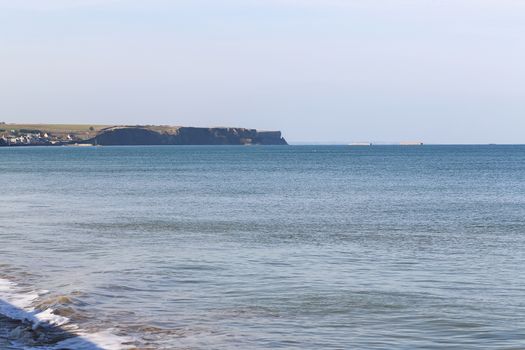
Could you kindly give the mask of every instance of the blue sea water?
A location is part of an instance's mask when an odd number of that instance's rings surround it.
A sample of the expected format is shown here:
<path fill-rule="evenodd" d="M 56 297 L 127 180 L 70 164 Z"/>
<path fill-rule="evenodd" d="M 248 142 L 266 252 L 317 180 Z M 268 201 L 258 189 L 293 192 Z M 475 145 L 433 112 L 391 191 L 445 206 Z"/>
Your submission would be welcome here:
<path fill-rule="evenodd" d="M 0 313 L 15 309 L 35 315 L 47 312 L 49 322 L 85 339 L 85 345 L 71 345 L 71 349 L 140 349 L 525 349 L 525 146 L 288 146 L 234 147 L 166 146 L 162 147 L 40 147 L 0 148 Z M 0 339 L 13 348 L 64 349 L 63 337 L 23 336 L 24 326 L 0 332 Z M 10 327 L 6 319 L 0 326 Z"/>

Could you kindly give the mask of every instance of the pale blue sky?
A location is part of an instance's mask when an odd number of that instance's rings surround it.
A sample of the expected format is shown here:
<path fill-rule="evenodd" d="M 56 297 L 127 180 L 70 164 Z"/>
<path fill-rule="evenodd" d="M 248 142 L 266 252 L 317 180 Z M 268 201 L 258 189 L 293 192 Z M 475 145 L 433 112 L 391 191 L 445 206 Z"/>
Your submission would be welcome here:
<path fill-rule="evenodd" d="M 280 129 L 290 141 L 388 141 L 421 140 L 430 143 L 525 143 L 525 1 L 509 0 L 170 0 L 0 0 L 0 120 L 12 122 L 54 122 L 152 124 L 207 126 L 241 126 L 265 129 Z"/>

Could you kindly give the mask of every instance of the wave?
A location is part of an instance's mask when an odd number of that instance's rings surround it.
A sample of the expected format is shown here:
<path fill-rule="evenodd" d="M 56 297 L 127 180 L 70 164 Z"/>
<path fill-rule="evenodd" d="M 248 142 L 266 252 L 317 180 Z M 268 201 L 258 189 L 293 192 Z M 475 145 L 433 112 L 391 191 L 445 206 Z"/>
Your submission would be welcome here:
<path fill-rule="evenodd" d="M 63 350 L 67 349 L 84 350 L 123 350 L 134 349 L 133 339 L 117 335 L 115 331 L 111 329 L 97 332 L 88 332 L 71 322 L 70 318 L 59 314 L 54 307 L 60 304 L 67 304 L 72 302 L 71 298 L 64 296 L 53 298 L 44 298 L 50 293 L 46 291 L 28 291 L 11 281 L 0 277 L 0 315 L 13 321 L 7 335 L 9 341 L 13 347 L 25 350 Z M 4 326 L 0 322 L 0 327 Z"/>

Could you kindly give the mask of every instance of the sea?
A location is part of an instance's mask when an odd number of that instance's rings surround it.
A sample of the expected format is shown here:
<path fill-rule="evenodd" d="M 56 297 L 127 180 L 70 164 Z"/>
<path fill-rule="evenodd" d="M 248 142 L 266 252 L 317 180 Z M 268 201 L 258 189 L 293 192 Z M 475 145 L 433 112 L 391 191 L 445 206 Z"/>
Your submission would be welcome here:
<path fill-rule="evenodd" d="M 175 146 L 105 147 L 22 147 L 0 148 L 0 350 L 34 350 L 313 349 L 525 349 L 525 146 L 500 145 L 422 146 Z"/>

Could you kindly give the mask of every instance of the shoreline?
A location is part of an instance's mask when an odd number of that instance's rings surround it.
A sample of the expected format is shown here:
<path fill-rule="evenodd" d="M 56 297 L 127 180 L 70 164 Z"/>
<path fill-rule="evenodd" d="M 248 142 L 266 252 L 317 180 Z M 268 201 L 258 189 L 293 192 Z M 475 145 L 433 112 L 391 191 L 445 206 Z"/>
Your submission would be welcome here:
<path fill-rule="evenodd" d="M 114 350 L 121 350 L 134 349 L 133 340 L 113 334 L 109 329 L 88 333 L 68 318 L 55 313 L 53 306 L 44 306 L 42 310 L 33 306 L 42 301 L 41 297 L 49 295 L 48 291 L 37 292 L 30 289 L 20 289 L 17 283 L 5 278 L 0 278 L 0 350 L 24 350 L 48 348 L 53 349 Z"/>

